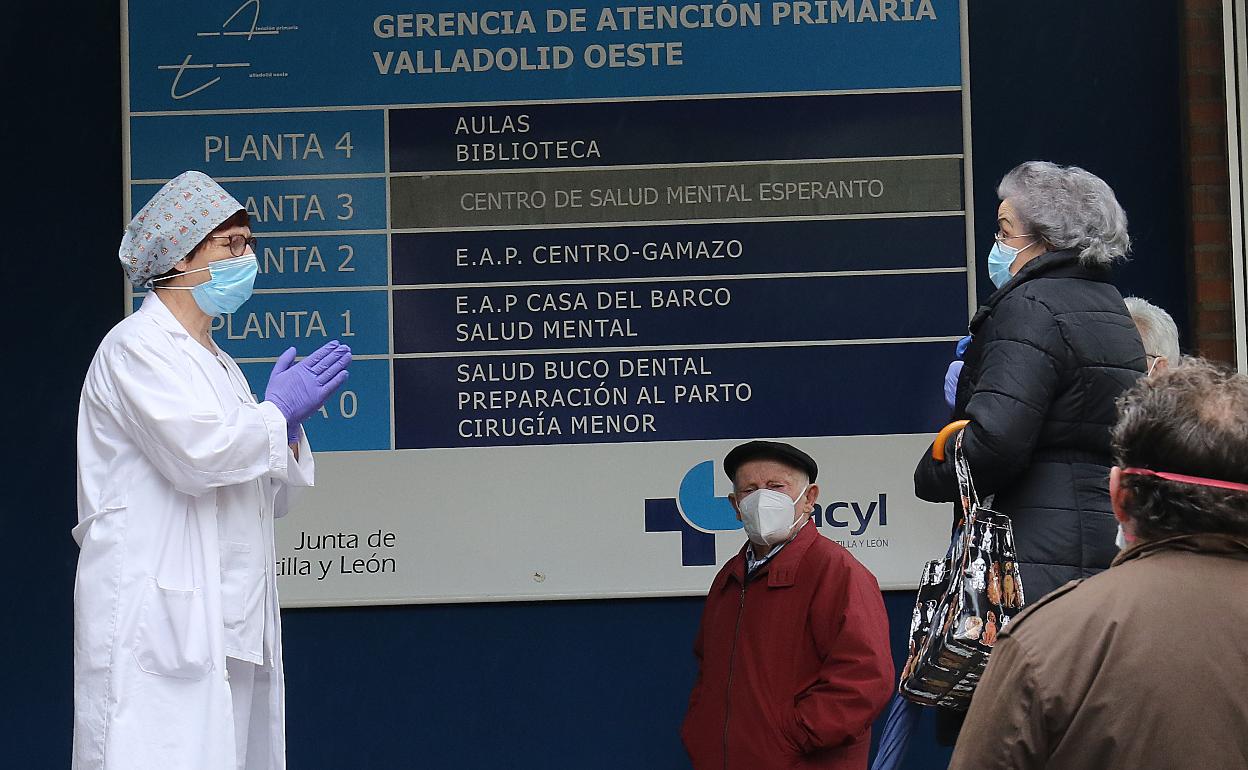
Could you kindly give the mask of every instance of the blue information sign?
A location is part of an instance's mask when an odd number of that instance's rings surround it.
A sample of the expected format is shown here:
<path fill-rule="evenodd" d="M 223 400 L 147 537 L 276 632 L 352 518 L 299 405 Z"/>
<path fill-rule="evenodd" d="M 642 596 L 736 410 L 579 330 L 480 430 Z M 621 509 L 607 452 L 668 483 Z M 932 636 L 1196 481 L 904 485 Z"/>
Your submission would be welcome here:
<path fill-rule="evenodd" d="M 619 491 L 618 533 L 644 552 L 662 531 L 677 539 L 676 573 L 638 576 L 628 568 L 541 585 L 529 565 L 482 541 L 455 552 L 462 529 L 421 528 L 453 565 L 412 557 L 430 587 L 303 579 L 297 560 L 280 566 L 300 602 L 605 595 L 697 591 L 705 582 L 679 569 L 706 562 L 704 535 L 720 530 L 695 511 L 729 509 L 706 480 L 706 465 L 736 440 L 784 436 L 840 457 L 846 441 L 866 441 L 856 456 L 888 459 L 849 473 L 882 508 L 891 489 L 893 533 L 904 518 L 906 467 L 886 468 L 943 418 L 940 379 L 975 292 L 967 249 L 969 152 L 963 68 L 964 9 L 958 0 L 776 0 L 631 6 L 526 0 L 422 3 L 237 0 L 210 6 L 131 0 L 124 4 L 127 186 L 131 213 L 172 176 L 196 168 L 216 178 L 247 208 L 261 266 L 254 297 L 236 313 L 214 320 L 213 333 L 260 394 L 272 363 L 291 344 L 305 355 L 332 338 L 350 344 L 356 357 L 348 384 L 305 424 L 322 472 L 370 493 L 370 526 L 400 528 L 412 510 L 458 506 L 428 489 L 473 486 L 485 507 L 503 509 L 474 469 L 488 464 L 503 496 L 520 492 L 533 504 L 494 526 L 523 553 L 542 554 L 546 542 L 528 542 L 522 520 L 560 508 L 542 496 L 554 464 L 590 463 L 633 476 Z M 889 586 L 913 581 L 909 563 L 893 578 L 885 554 L 909 554 L 910 542 L 877 537 L 863 558 Z M 330 530 L 357 514 L 335 501 L 316 513 Z M 479 579 L 454 568 L 488 551 L 495 571 Z M 683 449 L 674 471 L 651 462 L 661 444 Z M 710 497 L 677 501 L 695 487 Z"/>

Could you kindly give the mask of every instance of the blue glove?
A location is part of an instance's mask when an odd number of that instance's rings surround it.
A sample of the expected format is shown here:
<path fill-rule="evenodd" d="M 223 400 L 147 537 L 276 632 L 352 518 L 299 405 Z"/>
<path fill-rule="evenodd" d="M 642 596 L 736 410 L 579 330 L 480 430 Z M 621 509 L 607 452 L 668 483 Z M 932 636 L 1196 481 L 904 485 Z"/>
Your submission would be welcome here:
<path fill-rule="evenodd" d="M 959 340 L 956 346 L 956 359 L 963 359 L 965 352 L 972 340 L 972 335 L 967 335 Z"/>
<path fill-rule="evenodd" d="M 299 431 L 301 423 L 322 405 L 349 377 L 347 369 L 351 361 L 351 349 L 335 340 L 326 344 L 299 363 L 293 363 L 297 353 L 294 347 L 288 348 L 279 358 L 271 372 L 265 394 L 265 400 L 273 403 L 286 418 L 288 429 L 288 440 L 292 443 L 299 440 Z"/>
<path fill-rule="evenodd" d="M 958 382 L 964 363 L 960 360 L 954 360 L 949 365 L 945 374 L 944 381 L 944 393 L 945 401 L 951 410 L 954 406 Z"/>

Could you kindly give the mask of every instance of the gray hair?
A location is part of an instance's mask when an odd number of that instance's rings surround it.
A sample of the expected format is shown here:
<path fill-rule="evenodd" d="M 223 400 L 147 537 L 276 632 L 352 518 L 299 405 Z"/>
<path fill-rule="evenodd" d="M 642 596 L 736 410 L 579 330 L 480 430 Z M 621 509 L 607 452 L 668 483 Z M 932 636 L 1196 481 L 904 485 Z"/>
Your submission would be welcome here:
<path fill-rule="evenodd" d="M 1056 250 L 1077 249 L 1081 263 L 1089 267 L 1108 267 L 1116 261 L 1125 260 L 1131 248 L 1126 215 L 1110 187 L 1096 175 L 1076 166 L 1063 167 L 1045 161 L 1029 161 L 1019 165 L 1005 175 L 997 188 L 998 197 L 1010 202 L 1026 231 L 1039 236 Z"/>
<path fill-rule="evenodd" d="M 1128 297 L 1124 301 L 1139 331 L 1146 354 L 1163 357 L 1171 364 L 1175 365 L 1179 363 L 1181 354 L 1179 344 L 1177 325 L 1169 313 L 1163 309 L 1143 299 L 1136 297 Z"/>
<path fill-rule="evenodd" d="M 1248 392 L 1248 377 L 1199 358 L 1184 358 L 1179 366 L 1170 367 L 1150 377 L 1142 377 L 1118 399 L 1119 418 L 1111 434 L 1116 464 L 1123 468 L 1133 467 L 1248 484 Z M 1209 487 L 1151 476 L 1123 475 L 1120 482 L 1129 495 L 1123 505 L 1141 537 L 1151 539 L 1185 533 L 1216 532 L 1248 537 L 1248 492 Z"/>

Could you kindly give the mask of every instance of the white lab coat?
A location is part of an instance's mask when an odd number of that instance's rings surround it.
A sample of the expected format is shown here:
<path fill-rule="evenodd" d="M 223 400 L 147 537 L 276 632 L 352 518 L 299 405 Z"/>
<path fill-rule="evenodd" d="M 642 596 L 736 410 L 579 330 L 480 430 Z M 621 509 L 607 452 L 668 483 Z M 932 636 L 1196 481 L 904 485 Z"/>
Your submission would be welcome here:
<path fill-rule="evenodd" d="M 81 396 L 78 427 L 78 524 L 72 532 L 81 549 L 75 584 L 75 712 L 73 766 L 76 770 L 235 770 L 234 728 L 226 655 L 259 664 L 247 770 L 280 770 L 285 767 L 284 716 L 280 630 L 274 564 L 273 517 L 285 514 L 288 487 L 312 485 L 313 456 L 302 434 L 298 461 L 288 448 L 285 417 L 271 403 L 255 403 L 236 364 L 223 353 L 218 358 L 193 339 L 153 292 L 138 311 L 118 324 L 103 340 L 89 369 Z"/>

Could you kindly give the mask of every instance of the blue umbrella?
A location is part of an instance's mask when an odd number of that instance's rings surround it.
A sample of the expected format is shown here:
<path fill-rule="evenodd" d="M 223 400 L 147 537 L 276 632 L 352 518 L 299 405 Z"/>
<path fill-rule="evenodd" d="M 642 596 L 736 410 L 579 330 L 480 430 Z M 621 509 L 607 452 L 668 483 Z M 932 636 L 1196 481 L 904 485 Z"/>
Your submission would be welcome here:
<path fill-rule="evenodd" d="M 876 755 L 870 770 L 899 770 L 902 766 L 907 749 L 917 726 L 922 706 L 906 699 L 898 693 L 893 697 L 880 738 Z"/>

